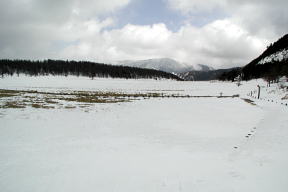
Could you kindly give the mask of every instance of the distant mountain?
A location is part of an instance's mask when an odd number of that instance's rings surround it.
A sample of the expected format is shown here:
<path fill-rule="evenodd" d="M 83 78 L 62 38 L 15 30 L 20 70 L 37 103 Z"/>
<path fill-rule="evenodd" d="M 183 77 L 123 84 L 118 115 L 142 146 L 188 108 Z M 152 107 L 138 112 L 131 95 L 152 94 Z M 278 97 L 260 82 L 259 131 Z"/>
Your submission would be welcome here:
<path fill-rule="evenodd" d="M 197 71 L 211 71 L 216 70 L 214 68 L 203 64 L 197 64 L 195 68 Z"/>
<path fill-rule="evenodd" d="M 180 77 L 186 81 L 204 81 L 215 80 L 219 79 L 219 77 L 225 73 L 230 73 L 232 71 L 237 71 L 241 69 L 239 68 L 232 68 L 228 69 L 223 69 L 203 71 L 191 71 L 178 74 L 179 78 Z"/>
<path fill-rule="evenodd" d="M 214 69 L 206 65 L 200 64 L 193 66 L 189 65 L 185 63 L 181 63 L 172 59 L 168 58 L 161 58 L 157 59 L 140 60 L 134 61 L 120 61 L 116 63 L 119 65 L 134 67 L 138 67 L 140 68 L 153 69 L 163 71 L 170 73 L 178 74 L 181 73 L 194 70 L 205 71 L 213 70 Z"/>
<path fill-rule="evenodd" d="M 166 79 L 183 80 L 175 75 L 165 72 L 152 69 L 145 69 L 133 67 L 109 65 L 105 64 L 91 62 L 81 61 L 74 61 L 52 60 L 37 61 L 23 60 L 7 60 L 0 60 L 0 75 L 10 75 L 23 73 L 31 76 L 44 75 L 61 75 L 65 76 L 70 75 L 83 76 L 87 76 L 92 78 L 97 77 L 125 78 L 127 79 L 150 78 L 157 79 L 162 78 Z"/>
<path fill-rule="evenodd" d="M 272 80 L 284 75 L 288 76 L 288 34 L 284 35 L 284 36 L 274 43 L 270 44 L 264 52 L 258 57 L 245 66 L 237 73 L 232 74 L 226 73 L 221 76 L 220 79 L 225 80 L 232 80 L 237 76 L 241 74 L 242 79 L 247 80 L 259 78 L 264 78 Z"/>

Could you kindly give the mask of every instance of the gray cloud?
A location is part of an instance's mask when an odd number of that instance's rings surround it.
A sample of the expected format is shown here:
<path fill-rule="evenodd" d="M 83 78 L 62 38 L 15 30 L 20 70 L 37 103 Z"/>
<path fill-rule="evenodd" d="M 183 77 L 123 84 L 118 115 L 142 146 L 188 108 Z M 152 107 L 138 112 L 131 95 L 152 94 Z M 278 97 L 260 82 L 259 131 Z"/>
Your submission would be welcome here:
<path fill-rule="evenodd" d="M 171 8 L 180 11 L 184 14 L 188 15 L 197 12 L 201 12 L 203 17 L 212 12 L 216 10 L 225 13 L 227 17 L 240 25 L 244 27 L 252 34 L 267 38 L 271 40 L 276 38 L 288 32 L 288 11 L 287 13 L 288 1 L 286 0 L 273 0 L 275 1 L 267 0 L 209 0 L 205 1 L 199 0 L 167 0 Z"/>
<path fill-rule="evenodd" d="M 37 59 L 54 58 L 59 57 L 58 52 L 61 51 L 55 44 L 59 44 L 59 42 L 67 43 L 76 41 L 83 35 L 82 30 L 85 31 L 87 26 L 84 24 L 92 20 L 98 22 L 97 16 L 107 12 L 112 12 L 129 3 L 129 0 L 49 0 L 0 0 L 0 58 L 26 58 Z M 99 27 L 102 27 L 100 23 Z"/>
<path fill-rule="evenodd" d="M 269 1 L 267 0 L 255 0 L 249 1 L 245 0 L 242 2 L 241 0 L 241 7 L 234 1 L 233 7 L 236 9 L 235 20 L 239 21 L 252 33 L 256 35 L 260 35 L 272 39 L 278 38 L 288 32 L 288 13 L 286 9 L 288 6 L 288 2 L 284 0 Z"/>
<path fill-rule="evenodd" d="M 218 67 L 228 67 L 245 64 L 262 52 L 268 43 L 274 41 L 288 31 L 288 16 L 285 10 L 288 3 L 283 0 L 244 0 L 240 1 L 236 0 L 166 0 L 172 9 L 178 11 L 187 16 L 187 21 L 178 32 L 170 31 L 164 23 L 153 24 L 145 26 L 133 25 L 127 25 L 119 29 L 105 29 L 115 22 L 113 18 L 98 19 L 103 15 L 114 12 L 128 4 L 130 0 L 19 0 L 0 0 L 0 58 L 11 58 L 40 59 L 53 58 L 100 61 L 108 62 L 117 60 L 168 57 L 192 64 L 202 63 Z M 191 25 L 189 19 L 201 19 L 205 20 L 205 16 L 209 17 L 209 22 L 197 27 Z M 213 14 L 222 12 L 221 19 L 217 15 L 213 21 Z"/>

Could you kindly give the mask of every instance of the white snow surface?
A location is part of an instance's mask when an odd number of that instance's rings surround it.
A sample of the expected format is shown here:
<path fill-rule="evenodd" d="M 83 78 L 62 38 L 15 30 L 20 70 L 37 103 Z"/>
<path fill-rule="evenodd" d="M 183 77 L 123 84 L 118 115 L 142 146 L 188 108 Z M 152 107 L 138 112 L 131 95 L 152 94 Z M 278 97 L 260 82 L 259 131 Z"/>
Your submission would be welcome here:
<path fill-rule="evenodd" d="M 284 49 L 280 51 L 279 51 L 264 58 L 259 61 L 258 64 L 264 64 L 269 63 L 273 61 L 281 61 L 286 59 L 287 61 L 288 57 L 288 49 Z"/>
<path fill-rule="evenodd" d="M 244 81 L 240 87 L 233 83 L 221 82 L 182 82 L 163 80 L 159 81 L 151 80 L 92 79 L 81 77 L 55 77 L 51 76 L 41 77 L 13 76 L 0 79 L 0 89 L 57 91 L 64 90 L 113 91 L 129 93 L 150 92 L 160 92 L 184 95 L 217 95 L 221 92 L 226 95 L 240 94 L 240 98 L 164 98 L 142 99 L 133 102 L 97 104 L 87 111 L 79 108 L 71 109 L 36 109 L 32 108 L 18 109 L 0 109 L 0 190 L 7 192 L 67 192 L 81 191 L 90 192 L 136 192 L 183 192 L 258 192 L 286 192 L 288 188 L 288 107 L 280 102 L 288 102 L 280 98 L 288 92 L 283 92 L 274 85 L 266 90 L 266 84 L 263 80 Z M 252 98 L 256 95 L 254 90 L 259 83 L 264 97 L 276 100 L 274 102 Z M 241 98 L 248 98 L 255 101 L 256 106 L 246 102 Z M 253 91 L 252 97 L 246 95 Z"/>

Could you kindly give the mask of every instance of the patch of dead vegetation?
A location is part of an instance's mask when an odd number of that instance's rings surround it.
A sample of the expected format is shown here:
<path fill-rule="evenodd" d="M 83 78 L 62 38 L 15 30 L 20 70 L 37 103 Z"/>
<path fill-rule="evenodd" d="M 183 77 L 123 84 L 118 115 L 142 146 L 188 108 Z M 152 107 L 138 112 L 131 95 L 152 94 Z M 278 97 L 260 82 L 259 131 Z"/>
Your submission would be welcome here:
<path fill-rule="evenodd" d="M 18 93 L 16 91 L 10 90 L 6 90 L 0 89 L 0 98 L 11 97 L 18 96 Z"/>
<path fill-rule="evenodd" d="M 11 108 L 25 108 L 26 107 L 25 104 L 15 101 L 7 101 L 7 102 L 3 104 L 5 105 L 0 106 L 0 108 L 6 108 L 4 109 Z"/>
<path fill-rule="evenodd" d="M 52 109 L 56 108 L 53 106 L 49 106 L 44 104 L 34 103 L 35 104 L 31 104 L 31 107 L 39 109 L 41 108 L 42 109 Z"/>
<path fill-rule="evenodd" d="M 57 104 L 60 103 L 51 99 L 45 98 L 45 103 L 50 104 Z"/>
<path fill-rule="evenodd" d="M 7 97 L 0 102 L 0 108 L 24 108 L 28 106 L 37 109 L 48 109 L 59 108 L 72 109 L 78 106 L 85 108 L 89 107 L 97 103 L 112 103 L 129 102 L 136 99 L 128 98 L 130 97 L 157 96 L 153 94 L 128 94 L 109 92 L 94 92 L 84 91 L 62 92 L 45 92 L 30 90 L 8 90 L 0 89 L 0 93 L 1 97 Z M 7 98 L 11 96 L 19 96 L 15 98 Z M 69 104 L 65 104 L 66 101 Z"/>
<path fill-rule="evenodd" d="M 77 107 L 75 106 L 71 105 L 67 105 L 63 108 L 68 109 L 75 109 Z"/>
<path fill-rule="evenodd" d="M 280 99 L 282 100 L 287 100 L 288 98 L 288 94 L 287 94 L 282 98 Z"/>
<path fill-rule="evenodd" d="M 82 97 L 66 98 L 57 98 L 60 100 L 72 102 L 85 103 L 91 103 L 89 104 L 96 103 L 112 103 L 125 102 L 128 100 L 113 98 L 115 99 L 110 98 L 112 99 L 99 98 L 95 97 L 86 97 L 80 96 Z"/>
<path fill-rule="evenodd" d="M 241 99 L 248 103 L 254 106 L 257 104 L 253 103 L 255 102 L 249 99 L 243 98 Z"/>
<path fill-rule="evenodd" d="M 16 95 L 12 94 L 0 93 L 0 98 L 9 97 L 13 97 L 18 95 Z"/>
<path fill-rule="evenodd" d="M 10 90 L 0 89 L 0 97 L 7 97 L 0 101 L 0 108 L 24 108 L 28 106 L 37 109 L 45 109 L 60 108 L 70 109 L 79 107 L 82 108 L 87 108 L 96 104 L 103 103 L 113 103 L 130 102 L 135 100 L 155 98 L 201 98 L 220 97 L 218 96 L 195 96 L 175 94 L 169 94 L 161 92 L 137 93 L 129 93 L 113 92 L 91 91 L 77 91 L 55 92 L 49 92 L 33 90 Z M 235 95 L 231 96 L 221 96 L 221 98 L 230 98 L 239 97 L 239 95 Z M 5 103 L 1 105 L 1 102 Z"/>

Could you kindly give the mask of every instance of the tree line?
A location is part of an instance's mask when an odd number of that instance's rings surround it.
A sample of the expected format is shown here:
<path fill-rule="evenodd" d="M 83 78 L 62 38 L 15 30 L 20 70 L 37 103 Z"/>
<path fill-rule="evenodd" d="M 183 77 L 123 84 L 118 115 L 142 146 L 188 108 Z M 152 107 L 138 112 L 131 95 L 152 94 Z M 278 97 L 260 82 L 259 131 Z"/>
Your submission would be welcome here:
<path fill-rule="evenodd" d="M 52 60 L 35 61 L 27 60 L 16 60 L 2 59 L 0 62 L 0 73 L 3 77 L 4 75 L 25 74 L 30 76 L 49 75 L 59 75 L 66 76 L 70 75 L 81 76 L 86 76 L 91 78 L 98 77 L 122 78 L 131 79 L 147 78 L 154 79 L 163 78 L 167 79 L 182 80 L 178 76 L 165 72 L 152 69 L 145 69 L 133 67 L 112 65 L 83 61 L 74 61 Z"/>

